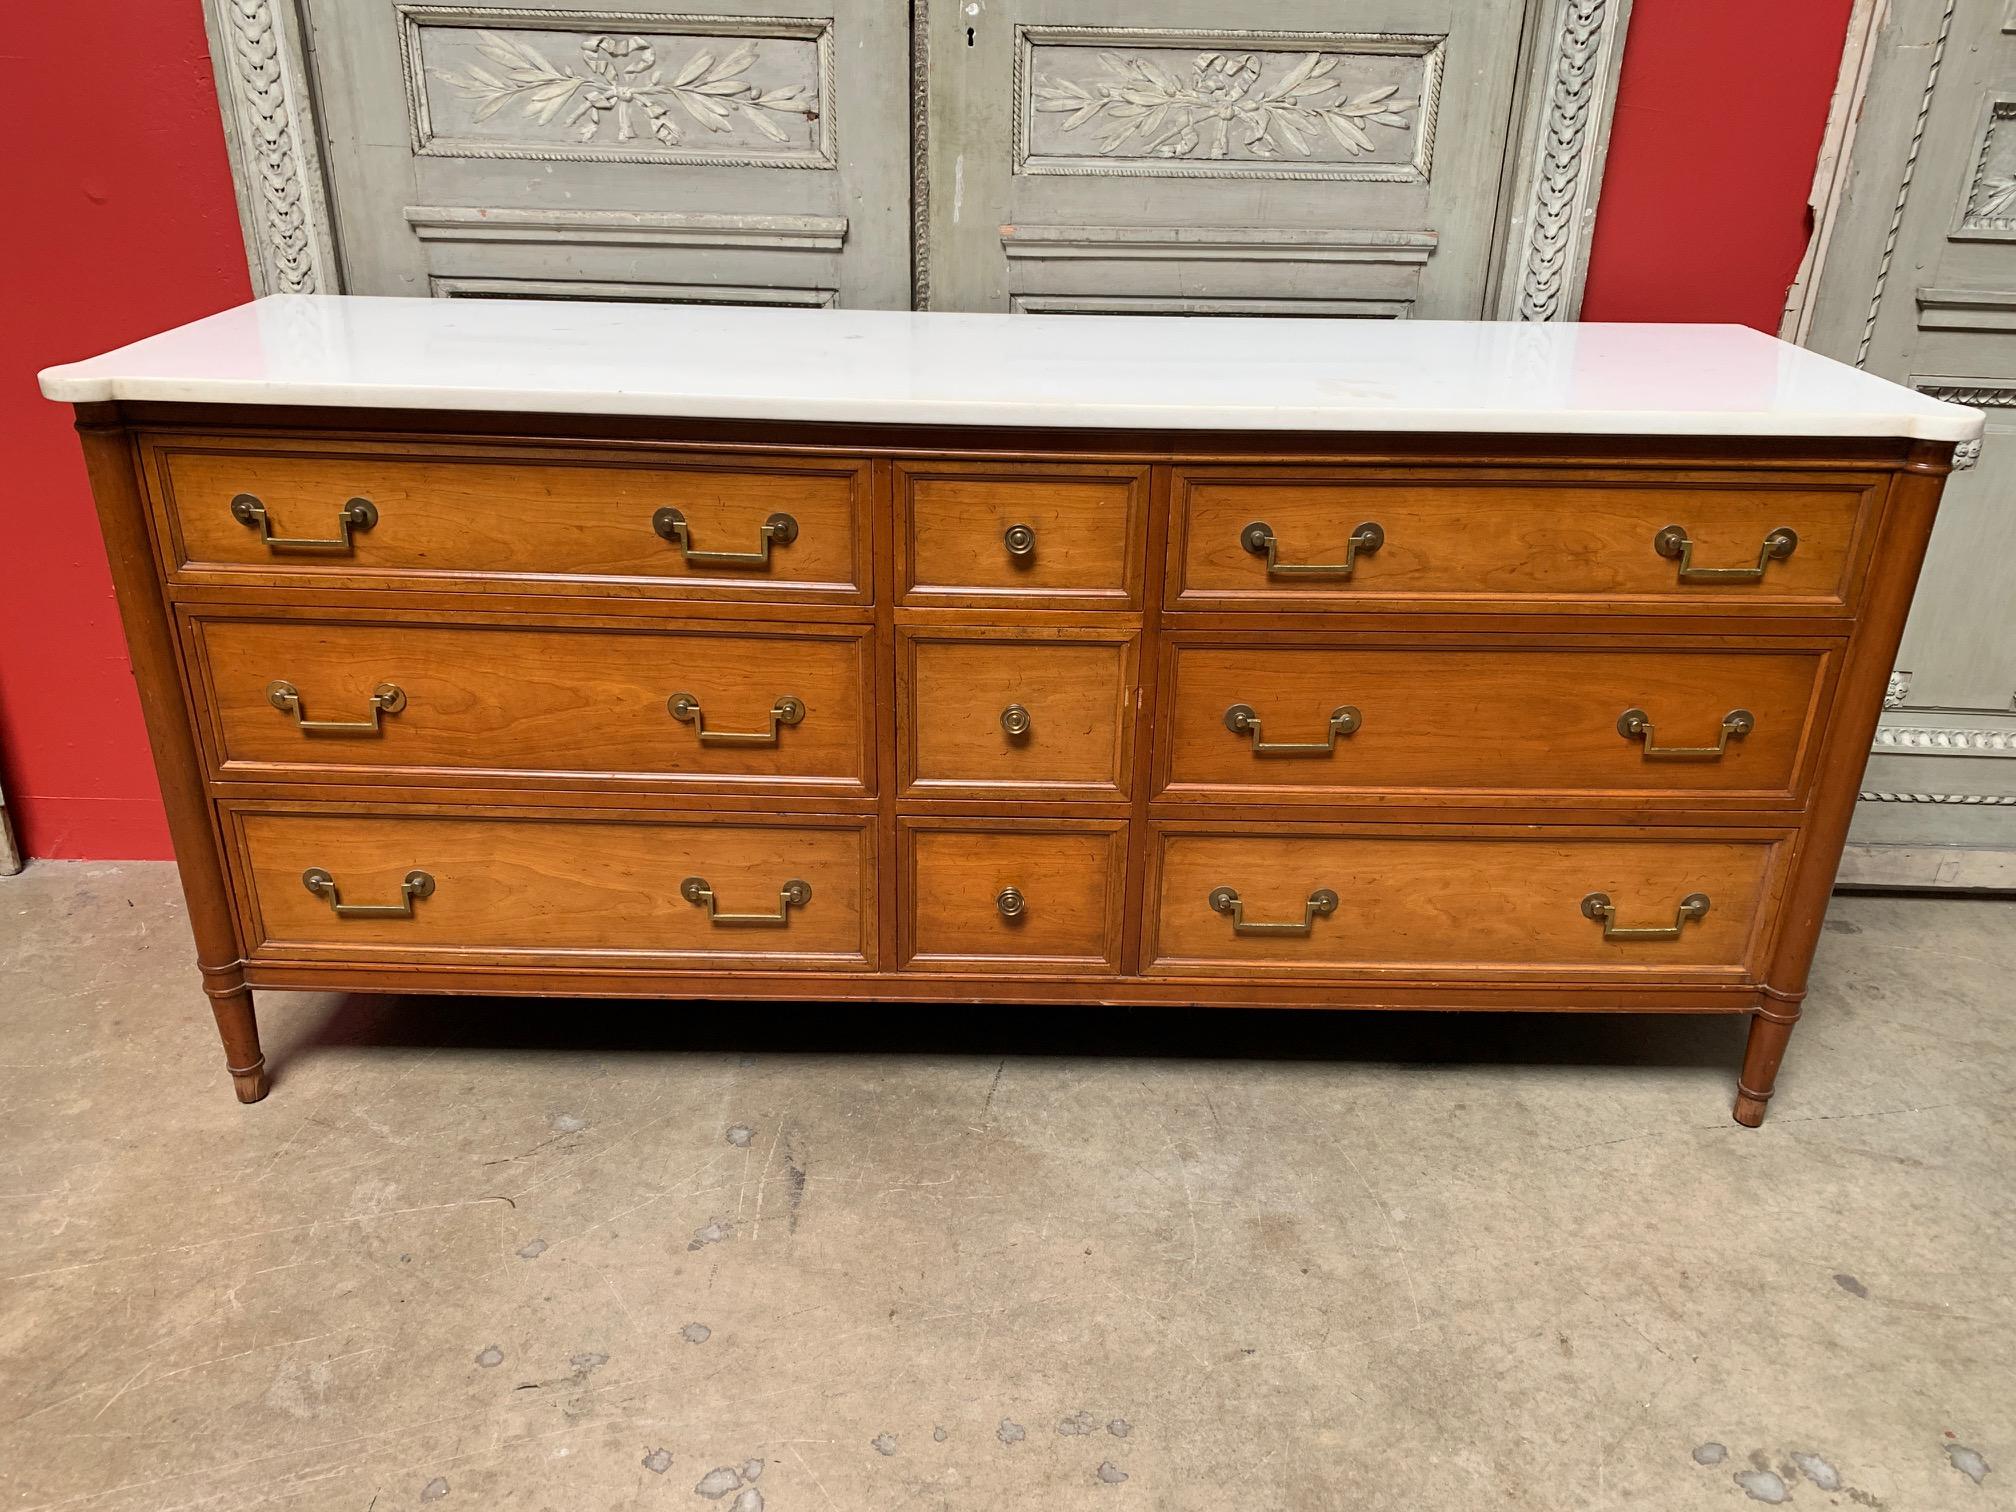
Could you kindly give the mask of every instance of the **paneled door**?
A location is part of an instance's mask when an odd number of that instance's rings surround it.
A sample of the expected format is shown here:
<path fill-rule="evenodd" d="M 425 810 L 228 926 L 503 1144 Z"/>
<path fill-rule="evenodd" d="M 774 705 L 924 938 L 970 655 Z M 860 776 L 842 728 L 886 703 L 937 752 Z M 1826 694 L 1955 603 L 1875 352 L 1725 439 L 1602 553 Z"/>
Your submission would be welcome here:
<path fill-rule="evenodd" d="M 1282 0 L 1260 7 L 1231 0 L 1168 0 L 1120 7 L 1088 0 L 932 0 L 928 8 L 928 240 L 919 285 L 932 307 L 1078 313 L 1214 313 L 1473 318 L 1489 315 L 1499 226 L 1518 149 L 1522 48 L 1535 7 L 1517 0 Z"/>
<path fill-rule="evenodd" d="M 1870 49 L 1872 68 L 1803 339 L 1821 351 L 1937 397 L 1984 408 L 1989 426 L 1976 465 L 1950 479 L 1891 685 L 1842 871 L 1844 883 L 2016 889 L 2016 7 L 2004 0 L 1891 0 Z"/>
<path fill-rule="evenodd" d="M 909 294 L 908 18 L 902 5 L 877 0 L 710 0 L 701 16 L 620 3 L 592 9 L 498 0 L 477 7 L 384 0 L 302 0 L 335 245 L 349 291 L 447 296 L 590 297 L 803 305 L 904 306 Z"/>

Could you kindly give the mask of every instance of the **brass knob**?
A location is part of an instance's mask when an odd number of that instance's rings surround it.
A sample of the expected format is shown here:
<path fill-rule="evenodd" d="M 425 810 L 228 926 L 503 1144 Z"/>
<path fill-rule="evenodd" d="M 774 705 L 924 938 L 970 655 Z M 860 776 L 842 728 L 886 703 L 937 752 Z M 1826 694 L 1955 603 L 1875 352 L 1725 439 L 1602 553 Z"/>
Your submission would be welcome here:
<path fill-rule="evenodd" d="M 1011 704 L 1001 713 L 1000 722 L 1003 729 L 1010 737 L 1020 738 L 1028 734 L 1031 728 L 1031 717 L 1028 710 L 1020 704 Z"/>
<path fill-rule="evenodd" d="M 1004 533 L 1004 543 L 1010 556 L 1020 561 L 1025 561 L 1033 556 L 1035 545 L 1035 535 L 1032 527 L 1021 522 L 1009 526 Z"/>
<path fill-rule="evenodd" d="M 1011 886 L 1003 888 L 997 895 L 996 900 L 997 909 L 1005 919 L 1014 920 L 1020 918 L 1026 911 L 1026 900 L 1017 888 Z"/>

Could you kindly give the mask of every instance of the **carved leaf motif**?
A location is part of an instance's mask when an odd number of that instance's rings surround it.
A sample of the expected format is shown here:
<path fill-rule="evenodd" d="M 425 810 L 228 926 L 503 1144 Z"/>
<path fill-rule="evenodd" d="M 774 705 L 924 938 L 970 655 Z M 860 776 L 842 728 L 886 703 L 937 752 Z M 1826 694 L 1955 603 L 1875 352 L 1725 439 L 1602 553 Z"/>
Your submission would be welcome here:
<path fill-rule="evenodd" d="M 1062 76 L 1039 76 L 1032 81 L 1031 102 L 1036 111 L 1068 115 L 1059 128 L 1067 132 L 1103 117 L 1112 127 L 1098 138 L 1101 155 L 1225 158 L 1229 156 L 1232 127 L 1240 127 L 1239 143 L 1256 157 L 1276 157 L 1285 149 L 1309 158 L 1325 133 L 1353 157 L 1377 150 L 1367 124 L 1408 130 L 1417 99 L 1396 99 L 1400 85 L 1389 84 L 1324 104 L 1319 99 L 1343 87 L 1332 75 L 1345 57 L 1316 51 L 1302 56 L 1273 85 L 1262 83 L 1265 66 L 1256 54 L 1203 53 L 1194 57 L 1189 78 L 1181 79 L 1153 58 L 1106 52 L 1097 55 L 1104 74 L 1083 82 Z"/>

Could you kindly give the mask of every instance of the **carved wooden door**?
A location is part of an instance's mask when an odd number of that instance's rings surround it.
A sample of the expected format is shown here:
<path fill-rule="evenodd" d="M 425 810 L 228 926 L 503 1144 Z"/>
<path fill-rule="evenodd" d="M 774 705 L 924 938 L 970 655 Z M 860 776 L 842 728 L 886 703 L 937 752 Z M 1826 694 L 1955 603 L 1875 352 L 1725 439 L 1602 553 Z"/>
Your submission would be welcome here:
<path fill-rule="evenodd" d="M 1500 235 L 1521 150 L 1522 47 L 1545 11 L 1559 37 L 1557 8 L 1508 0 L 1280 0 L 1260 8 L 1230 0 L 1172 0 L 1120 8 L 1077 0 L 932 0 L 928 8 L 928 242 L 919 284 L 933 308 L 1071 312 L 1173 312 L 1477 318 L 1492 314 Z"/>
<path fill-rule="evenodd" d="M 1842 877 L 1863 884 L 2016 888 L 2016 462 L 2016 5 L 2007 0 L 1893 0 L 1872 52 L 1874 64 L 1805 339 L 1821 351 L 1937 396 L 1986 409 L 1989 423 L 1977 465 L 1952 477 L 1946 492 L 1867 773 Z"/>
<path fill-rule="evenodd" d="M 664 15 L 665 8 L 616 3 L 589 9 L 503 0 L 476 7 L 368 0 L 303 0 L 336 249 L 348 292 L 453 296 L 584 297 L 898 307 L 909 304 L 908 15 L 885 0 L 710 0 L 702 15 Z"/>

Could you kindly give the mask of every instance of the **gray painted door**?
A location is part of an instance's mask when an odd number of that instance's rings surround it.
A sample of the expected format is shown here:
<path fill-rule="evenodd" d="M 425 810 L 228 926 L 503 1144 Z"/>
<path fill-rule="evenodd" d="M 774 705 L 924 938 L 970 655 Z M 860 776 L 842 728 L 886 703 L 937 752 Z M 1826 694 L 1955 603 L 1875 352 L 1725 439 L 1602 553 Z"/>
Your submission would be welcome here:
<path fill-rule="evenodd" d="M 309 67 L 317 93 L 336 244 L 351 293 L 629 298 L 886 307 L 909 305 L 908 14 L 888 0 L 710 0 L 701 16 L 618 2 L 591 10 L 500 0 L 481 7 L 356 0 L 305 0 Z"/>
<path fill-rule="evenodd" d="M 1866 776 L 1842 880 L 1860 884 L 2016 887 L 2016 5 L 1965 0 L 1894 0 L 1880 36 L 1836 224 L 1817 286 L 1809 345 L 1886 377 L 1988 411 L 1988 434 L 1976 466 L 1951 478 L 1892 682 L 1887 712 Z"/>
<path fill-rule="evenodd" d="M 1168 0 L 1123 6 L 1070 0 L 933 0 L 928 9 L 928 301 L 934 308 L 1074 312 L 1238 313 L 1477 318 L 1486 315 L 1508 168 L 1522 134 L 1515 126 L 1522 40 L 1531 8 L 1519 0 L 1280 0 L 1261 8 L 1231 0 Z"/>

